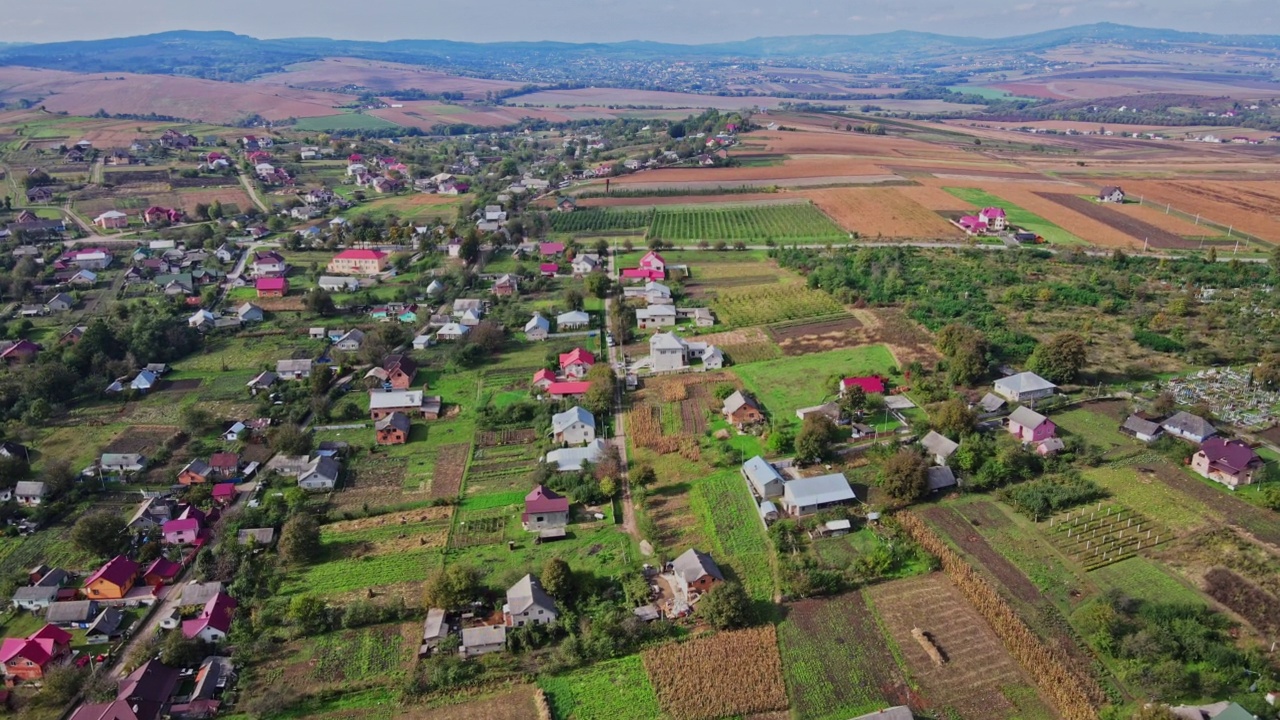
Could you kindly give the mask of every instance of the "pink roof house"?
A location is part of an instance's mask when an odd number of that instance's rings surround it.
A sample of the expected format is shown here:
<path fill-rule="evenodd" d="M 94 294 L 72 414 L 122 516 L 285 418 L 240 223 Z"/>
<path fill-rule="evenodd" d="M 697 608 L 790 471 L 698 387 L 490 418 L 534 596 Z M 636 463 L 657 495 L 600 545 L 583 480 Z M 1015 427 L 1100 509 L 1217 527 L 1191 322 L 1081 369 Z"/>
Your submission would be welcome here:
<path fill-rule="evenodd" d="M 563 253 L 565 248 L 563 243 L 547 242 L 549 243 L 540 243 L 539 248 L 540 254 L 544 257 L 548 257 L 557 256 Z"/>
<path fill-rule="evenodd" d="M 526 530 L 539 530 L 552 527 L 562 527 L 567 524 L 570 503 L 568 499 L 538 484 L 530 493 L 525 496 L 525 511 L 522 515 L 522 524 Z"/>
<path fill-rule="evenodd" d="M 584 381 L 573 381 L 569 382 L 554 382 L 546 389 L 551 396 L 558 397 L 565 397 L 583 395 L 588 391 L 591 383 Z"/>
<path fill-rule="evenodd" d="M 179 575 L 183 567 L 180 563 L 161 557 L 153 561 L 143 573 L 144 582 L 149 586 L 154 587 L 168 584 Z"/>
<path fill-rule="evenodd" d="M 663 271 L 640 268 L 628 268 L 622 270 L 621 277 L 626 280 L 651 281 L 659 281 L 665 279 L 665 274 Z"/>
<path fill-rule="evenodd" d="M 1051 420 L 1026 406 L 1021 406 L 1008 417 L 1008 431 L 1024 443 L 1038 443 L 1056 436 L 1056 426 Z"/>
<path fill-rule="evenodd" d="M 540 275 L 550 277 L 555 275 L 559 270 L 559 266 L 555 263 L 541 263 L 539 266 Z"/>
<path fill-rule="evenodd" d="M 655 251 L 649 251 L 643 256 L 639 262 L 639 267 L 646 270 L 662 272 L 665 273 L 665 261 L 659 253 Z"/>
<path fill-rule="evenodd" d="M 985 223 L 990 230 L 999 231 L 1004 230 L 1007 225 L 1006 214 L 1003 208 L 996 207 L 988 207 L 980 211 L 978 218 Z"/>
<path fill-rule="evenodd" d="M 559 356 L 560 367 L 567 378 L 584 378 L 588 371 L 596 362 L 594 355 L 585 349 L 576 348 L 568 353 L 564 353 Z"/>
<path fill-rule="evenodd" d="M 222 505 L 227 505 L 233 503 L 237 496 L 237 492 L 235 483 L 228 482 L 226 483 L 219 483 L 215 485 L 212 491 L 212 498 L 215 503 Z"/>
<path fill-rule="evenodd" d="M 169 520 L 163 524 L 164 543 L 171 545 L 187 545 L 195 543 L 201 529 L 201 521 L 195 518 Z"/>
<path fill-rule="evenodd" d="M 189 639 L 198 637 L 207 642 L 214 643 L 219 642 L 225 638 L 231 626 L 234 612 L 238 605 L 236 600 L 225 593 L 218 593 L 206 603 L 200 615 L 195 619 L 187 620 L 182 623 L 183 636 Z"/>
<path fill-rule="evenodd" d="M 980 234 L 986 232 L 988 228 L 986 222 L 977 216 L 967 215 L 959 218 L 958 223 L 963 230 L 970 234 Z"/>
<path fill-rule="evenodd" d="M 864 376 L 862 377 L 851 377 L 842 379 L 840 391 L 842 396 L 847 389 L 854 387 L 860 387 L 867 394 L 885 394 L 886 390 L 883 379 L 877 376 Z"/>
<path fill-rule="evenodd" d="M 555 373 L 548 369 L 540 369 L 533 375 L 533 385 L 538 388 L 545 389 L 556 382 L 556 378 Z"/>

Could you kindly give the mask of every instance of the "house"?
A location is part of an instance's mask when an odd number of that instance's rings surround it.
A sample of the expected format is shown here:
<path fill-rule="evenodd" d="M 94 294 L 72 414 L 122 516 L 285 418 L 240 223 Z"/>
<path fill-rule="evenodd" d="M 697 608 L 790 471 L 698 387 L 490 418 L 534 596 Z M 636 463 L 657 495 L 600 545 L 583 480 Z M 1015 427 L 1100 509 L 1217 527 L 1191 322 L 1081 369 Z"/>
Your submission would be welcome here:
<path fill-rule="evenodd" d="M 712 557 L 691 547 L 671 562 L 672 575 L 675 577 L 677 586 L 680 592 L 687 596 L 692 592 L 700 594 L 708 592 L 715 584 L 723 582 L 725 578 Z"/>
<path fill-rule="evenodd" d="M 40 186 L 26 190 L 26 195 L 29 203 L 34 204 L 50 203 L 54 197 L 55 193 L 53 189 L 45 186 Z"/>
<path fill-rule="evenodd" d="M 212 475 L 212 469 L 207 462 L 201 459 L 197 458 L 191 461 L 179 471 L 178 482 L 183 485 L 201 484 L 207 482 Z"/>
<path fill-rule="evenodd" d="M 992 393 L 986 393 L 978 403 L 978 407 L 981 411 L 981 417 L 991 417 L 1000 413 L 1007 403 L 1004 399 Z"/>
<path fill-rule="evenodd" d="M 410 415 L 423 413 L 424 399 L 422 390 L 401 390 L 383 391 L 375 390 L 369 392 L 370 420 L 379 420 L 395 412 L 399 412 Z"/>
<path fill-rule="evenodd" d="M 758 423 L 764 421 L 764 415 L 755 400 L 739 391 L 735 391 L 724 400 L 721 412 L 729 422 L 740 428 L 747 425 Z"/>
<path fill-rule="evenodd" d="M 127 227 L 128 223 L 128 214 L 115 210 L 109 210 L 101 214 L 94 219 L 93 224 L 102 229 L 119 229 Z"/>
<path fill-rule="evenodd" d="M 1121 432 L 1131 436 L 1142 442 L 1147 443 L 1155 441 L 1164 433 L 1159 424 L 1136 415 L 1129 415 L 1120 428 Z"/>
<path fill-rule="evenodd" d="M 146 530 L 161 526 L 176 515 L 176 503 L 172 498 L 159 496 L 152 496 L 143 500 L 130 518 L 128 529 L 135 531 Z"/>
<path fill-rule="evenodd" d="M 559 272 L 559 264 L 552 262 L 547 263 L 539 263 L 539 274 L 543 277 L 553 277 Z"/>
<path fill-rule="evenodd" d="M 247 383 L 247 387 L 254 393 L 260 390 L 264 390 L 269 388 L 277 382 L 278 378 L 276 373 L 269 371 L 264 371 L 256 376 Z M 309 367 L 307 371 L 309 374 Z"/>
<path fill-rule="evenodd" d="M 552 385 L 556 383 L 556 377 L 554 372 L 548 369 L 541 369 L 535 372 L 532 382 L 533 387 L 544 390 L 547 390 Z"/>
<path fill-rule="evenodd" d="M 995 207 L 989 207 L 979 211 L 978 218 L 986 225 L 989 230 L 996 231 L 1002 231 L 1006 229 L 1007 225 L 1006 214 L 1003 208 Z"/>
<path fill-rule="evenodd" d="M 1057 386 L 1032 372 L 1024 372 L 999 379 L 994 384 L 993 389 L 994 393 L 1012 403 L 1025 403 L 1039 399 L 1050 397 L 1055 393 Z"/>
<path fill-rule="evenodd" d="M 775 503 L 768 500 L 764 500 L 760 502 L 758 509 L 761 519 L 768 523 L 774 522 L 779 519 L 779 512 Z"/>
<path fill-rule="evenodd" d="M 456 341 L 461 339 L 470 329 L 468 326 L 453 322 L 450 322 L 442 327 L 437 332 L 436 336 L 439 341 Z"/>
<path fill-rule="evenodd" d="M 402 444 L 407 442 L 410 432 L 410 421 L 408 416 L 401 412 L 397 411 L 389 414 L 376 421 L 375 426 L 376 442 L 381 445 Z"/>
<path fill-rule="evenodd" d="M 814 477 L 793 479 L 784 484 L 781 503 L 787 513 L 796 517 L 812 514 L 824 509 L 854 502 L 857 498 L 842 472 Z"/>
<path fill-rule="evenodd" d="M 310 359 L 288 359 L 277 361 L 275 374 L 279 379 L 290 380 L 304 380 L 310 378 L 312 370 L 313 361 Z"/>
<path fill-rule="evenodd" d="M 886 391 L 884 380 L 878 376 L 863 376 L 859 377 L 853 377 L 843 378 L 840 383 L 840 387 L 839 391 L 842 397 L 850 388 L 859 387 L 866 395 L 878 394 L 883 395 Z"/>
<path fill-rule="evenodd" d="M 820 405 L 796 409 L 795 413 L 798 419 L 803 420 L 811 415 L 821 415 L 829 418 L 834 422 L 839 422 L 841 414 L 840 406 L 834 400 Z"/>
<path fill-rule="evenodd" d="M 547 388 L 548 395 L 554 398 L 569 398 L 584 395 L 590 389 L 590 383 L 586 381 L 572 381 L 568 382 L 553 382 Z"/>
<path fill-rule="evenodd" d="M 649 338 L 650 354 L 650 369 L 654 372 L 659 372 L 679 370 L 688 367 L 688 349 L 686 343 L 672 332 L 656 333 Z"/>
<path fill-rule="evenodd" d="M 575 472 L 582 469 L 583 463 L 593 464 L 598 462 L 603 452 L 605 440 L 598 438 L 583 447 L 562 448 L 550 451 L 544 456 L 543 461 L 549 464 L 555 464 L 558 472 Z"/>
<path fill-rule="evenodd" d="M 637 309 L 635 313 L 638 328 L 646 329 L 675 326 L 677 314 L 675 307 L 671 305 L 655 305 Z"/>
<path fill-rule="evenodd" d="M 216 323 L 217 318 L 213 313 L 205 309 L 201 308 L 194 313 L 188 320 L 188 326 L 203 331 L 212 329 Z"/>
<path fill-rule="evenodd" d="M 332 490 L 337 483 L 340 471 L 340 463 L 332 457 L 318 456 L 303 467 L 298 475 L 298 485 L 305 490 Z"/>
<path fill-rule="evenodd" d="M 30 507 L 38 506 L 42 503 L 46 493 L 46 486 L 44 482 L 36 481 L 20 481 L 16 483 L 13 494 L 14 499 L 19 505 Z"/>
<path fill-rule="evenodd" d="M 52 603 L 46 611 L 45 618 L 48 623 L 61 627 L 82 629 L 88 625 L 98 613 L 99 605 L 97 601 L 91 600 L 72 600 Z"/>
<path fill-rule="evenodd" d="M 704 370 L 719 370 L 723 368 L 724 362 L 724 357 L 722 351 L 718 348 L 714 346 L 708 346 L 702 357 Z"/>
<path fill-rule="evenodd" d="M 1163 422 L 1161 426 L 1168 434 L 1199 444 L 1216 435 L 1216 430 L 1213 425 L 1201 417 L 1183 411 L 1175 414 Z"/>
<path fill-rule="evenodd" d="M 181 574 L 183 567 L 181 563 L 172 561 L 160 556 L 152 562 L 143 573 L 143 581 L 146 585 L 154 588 L 169 584 Z"/>
<path fill-rule="evenodd" d="M 264 312 L 261 307 L 247 301 L 236 309 L 236 313 L 239 319 L 242 323 L 259 322 L 263 321 L 264 317 Z M 286 293 L 287 291 L 287 283 L 286 285 Z"/>
<path fill-rule="evenodd" d="M 268 547 L 274 540 L 274 528 L 266 527 L 268 528 L 252 528 L 242 529 L 237 532 L 237 543 L 241 545 L 255 544 L 261 547 Z"/>
<path fill-rule="evenodd" d="M 638 267 L 643 270 L 660 273 L 665 277 L 666 266 L 665 261 L 659 253 L 651 250 L 642 257 L 639 262 Z"/>
<path fill-rule="evenodd" d="M 560 256 L 564 251 L 565 247 L 563 243 L 553 242 L 544 242 L 538 244 L 539 253 L 541 257 L 548 258 L 552 258 Z"/>
<path fill-rule="evenodd" d="M 389 257 L 388 253 L 379 250 L 369 249 L 347 249 L 337 254 L 330 262 L 327 267 L 328 272 L 336 274 L 359 275 L 377 275 L 386 269 Z"/>
<path fill-rule="evenodd" d="M 202 606 L 215 596 L 224 591 L 223 583 L 214 581 L 203 583 L 193 581 L 184 585 L 181 589 L 178 607 L 188 607 Z"/>
<path fill-rule="evenodd" d="M 951 487 L 957 486 L 958 482 L 952 470 L 948 467 L 944 465 L 929 467 L 927 473 L 927 488 L 929 492 L 936 492 Z"/>
<path fill-rule="evenodd" d="M 118 555 L 105 564 L 86 579 L 83 592 L 84 596 L 90 599 L 118 600 L 125 597 L 137 581 L 140 571 L 138 564 L 122 555 Z"/>
<path fill-rule="evenodd" d="M 533 317 L 524 325 L 524 330 L 527 340 L 534 341 L 539 341 L 546 340 L 550 329 L 550 324 L 548 320 L 539 313 L 534 313 Z"/>
<path fill-rule="evenodd" d="M 209 643 L 218 643 L 225 639 L 231 627 L 234 611 L 238 604 L 235 599 L 225 593 L 219 593 L 208 601 L 197 618 L 184 621 L 181 626 L 183 635 L 188 639 L 199 638 Z"/>
<path fill-rule="evenodd" d="M 387 355 L 383 362 L 382 369 L 386 375 L 385 380 L 395 389 L 407 389 L 412 385 L 417 371 L 416 364 L 410 357 L 400 354 Z"/>
<path fill-rule="evenodd" d="M 339 337 L 334 343 L 334 348 L 341 351 L 352 352 L 357 351 L 362 347 L 365 337 L 365 333 L 358 328 L 354 328 Z"/>
<path fill-rule="evenodd" d="M 1007 419 L 1008 431 L 1024 443 L 1037 443 L 1055 436 L 1056 432 L 1056 425 L 1046 417 L 1028 407 L 1024 406 L 1016 409 Z"/>
<path fill-rule="evenodd" d="M 740 470 L 743 476 L 748 482 L 759 497 L 764 499 L 775 498 L 783 494 L 784 480 L 775 467 L 761 456 L 757 455 L 743 464 Z"/>
<path fill-rule="evenodd" d="M 1043 457 L 1048 457 L 1062 451 L 1065 447 L 1064 441 L 1056 437 L 1051 437 L 1040 442 L 1035 445 L 1034 452 Z"/>
<path fill-rule="evenodd" d="M 100 612 L 86 628 L 85 641 L 89 644 L 100 644 L 109 642 L 111 639 L 120 635 L 120 626 L 124 619 L 124 613 L 117 607 L 107 607 Z"/>
<path fill-rule="evenodd" d="M 524 497 L 525 509 L 521 517 L 523 528 L 527 531 L 539 532 L 547 530 L 562 530 L 568 525 L 570 504 L 568 499 L 546 488 L 542 485 L 538 485 Z"/>
<path fill-rule="evenodd" d="M 538 579 L 530 574 L 527 574 L 508 589 L 506 595 L 506 603 L 503 608 L 504 624 L 508 627 L 521 627 L 527 624 L 548 624 L 554 622 L 559 614 L 555 603 L 542 587 Z"/>
<path fill-rule="evenodd" d="M 259 298 L 268 297 L 283 297 L 288 294 L 289 288 L 289 284 L 287 278 L 281 277 L 259 277 L 255 283 L 255 289 Z"/>
<path fill-rule="evenodd" d="M 62 663 L 70 654 L 71 634 L 48 623 L 41 629 L 24 639 L 6 638 L 0 646 L 0 664 L 3 664 L 6 680 L 35 682 L 43 679 L 47 670 Z"/>
<path fill-rule="evenodd" d="M 180 671 L 164 665 L 152 658 L 117 683 L 116 699 L 110 702 L 85 704 L 76 709 L 69 720 L 158 720 L 171 710 L 170 701 L 178 686 L 180 679 Z"/>
<path fill-rule="evenodd" d="M 920 444 L 926 451 L 927 455 L 932 459 L 935 465 L 946 466 L 949 459 L 959 447 L 958 443 L 934 431 L 930 431 L 921 439 Z"/>
<path fill-rule="evenodd" d="M 590 253 L 582 253 L 574 257 L 571 263 L 571 268 L 573 273 L 580 276 L 589 274 L 599 270 L 603 267 L 598 255 Z"/>
<path fill-rule="evenodd" d="M 440 642 L 449 636 L 449 627 L 445 610 L 440 608 L 429 608 L 423 628 L 423 639 L 419 649 L 419 657 L 425 657 L 437 648 Z"/>
<path fill-rule="evenodd" d="M 476 627 L 464 627 L 461 631 L 460 655 L 466 658 L 501 651 L 505 645 L 506 625 L 484 625 Z"/>
<path fill-rule="evenodd" d="M 257 277 L 282 277 L 287 273 L 288 267 L 284 257 L 276 251 L 263 251 L 254 253 L 252 260 L 252 272 Z"/>
<path fill-rule="evenodd" d="M 1098 193 L 1097 198 L 1099 202 L 1114 203 L 1125 203 L 1125 193 L 1121 187 L 1115 186 L 1108 186 L 1102 188 Z"/>
<path fill-rule="evenodd" d="M 1228 440 L 1218 437 L 1209 437 L 1202 442 L 1199 450 L 1191 459 L 1191 469 L 1201 476 L 1235 489 L 1242 485 L 1248 485 L 1254 483 L 1254 473 L 1263 467 L 1263 461 L 1247 444 L 1238 440 Z"/>
<path fill-rule="evenodd" d="M 80 269 L 72 275 L 66 281 L 68 284 L 80 287 L 92 287 L 97 281 L 97 274 L 92 271 L 85 269 Z"/>
<path fill-rule="evenodd" d="M 230 478 L 234 477 L 238 474 L 240 465 L 240 458 L 238 454 L 231 452 L 221 452 L 212 454 L 209 461 L 209 465 L 214 475 L 223 478 Z"/>
<path fill-rule="evenodd" d="M 510 274 L 504 274 L 495 281 L 491 291 L 496 295 L 501 296 L 513 296 L 517 294 L 518 290 L 518 281 L 516 277 Z"/>
<path fill-rule="evenodd" d="M 551 425 L 553 437 L 556 443 L 564 445 L 573 445 L 586 444 L 595 440 L 596 432 L 595 420 L 591 413 L 579 406 L 575 406 L 569 410 L 553 415 Z"/>
<path fill-rule="evenodd" d="M 564 197 L 557 202 L 556 207 L 557 211 L 562 212 L 573 212 L 576 208 L 576 204 L 572 198 Z"/>
<path fill-rule="evenodd" d="M 651 281 L 640 287 L 630 287 L 624 288 L 624 298 L 643 298 L 647 304 L 672 304 L 672 294 L 669 287 L 661 283 Z"/>
<path fill-rule="evenodd" d="M 41 349 L 41 346 L 26 339 L 21 339 L 0 350 L 0 359 L 7 363 L 17 363 L 30 361 L 37 356 Z"/>
<path fill-rule="evenodd" d="M 56 294 L 46 302 L 46 307 L 52 312 L 65 312 L 71 310 L 76 303 L 76 299 L 65 293 Z"/>
<path fill-rule="evenodd" d="M 360 283 L 357 278 L 325 275 L 319 277 L 318 282 L 318 286 L 322 289 L 328 292 L 353 292 L 359 289 Z"/>
<path fill-rule="evenodd" d="M 595 365 L 596 359 L 592 353 L 582 348 L 576 348 L 570 352 L 559 355 L 559 364 L 563 375 L 567 378 L 581 378 L 586 376 L 591 367 Z"/>
<path fill-rule="evenodd" d="M 99 467 L 103 472 L 124 474 L 140 472 L 146 467 L 147 459 L 140 454 L 132 453 L 105 453 L 100 456 Z"/>
<path fill-rule="evenodd" d="M 46 569 L 41 565 L 39 574 L 34 572 L 30 575 L 32 585 L 16 589 L 11 600 L 13 607 L 33 611 L 46 609 L 57 600 L 62 591 L 63 586 L 69 582 L 71 575 L 65 570 L 58 568 Z"/>
<path fill-rule="evenodd" d="M 651 282 L 665 279 L 665 273 L 655 270 L 649 270 L 641 268 L 627 268 L 622 270 L 621 274 L 621 279 L 629 281 L 638 281 Z"/>
<path fill-rule="evenodd" d="M 165 523 L 162 528 L 165 545 L 190 545 L 196 543 L 203 525 L 199 519 L 192 517 L 172 520 Z"/>
<path fill-rule="evenodd" d="M 585 311 L 571 311 L 557 315 L 557 331 L 562 332 L 576 330 L 584 328 L 588 326 L 590 322 L 590 316 Z"/>

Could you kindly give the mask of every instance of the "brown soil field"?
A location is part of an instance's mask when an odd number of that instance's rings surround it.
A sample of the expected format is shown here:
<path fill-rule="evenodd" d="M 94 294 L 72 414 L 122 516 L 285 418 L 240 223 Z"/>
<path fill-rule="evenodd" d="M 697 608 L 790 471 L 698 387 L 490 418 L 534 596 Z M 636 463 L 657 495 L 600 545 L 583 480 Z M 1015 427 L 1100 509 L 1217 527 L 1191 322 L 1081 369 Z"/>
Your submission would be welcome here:
<path fill-rule="evenodd" d="M 461 487 L 463 478 L 470 449 L 470 443 L 458 443 L 438 447 L 430 490 L 432 498 L 449 498 L 457 496 Z"/>
<path fill-rule="evenodd" d="M 1280 182 L 1269 181 L 1251 182 L 1192 180 L 1125 180 L 1113 183 L 1122 185 L 1130 195 L 1139 195 L 1147 199 L 1171 204 L 1175 209 L 1188 214 L 1202 214 L 1204 218 L 1219 224 L 1230 225 L 1272 242 L 1280 240 Z"/>
<path fill-rule="evenodd" d="M 776 329 L 767 328 L 768 335 L 781 347 L 784 354 L 790 356 L 809 354 L 860 344 L 854 338 L 861 333 L 862 323 L 854 316 Z"/>
<path fill-rule="evenodd" d="M 590 198 L 575 200 L 578 207 L 643 207 L 665 205 L 692 205 L 730 203 L 775 204 L 797 202 L 798 198 L 784 192 L 777 193 L 747 193 L 716 195 L 665 196 L 645 197 L 620 197 Z"/>
<path fill-rule="evenodd" d="M 928 173 L 937 176 L 963 176 L 994 179 L 1046 181 L 1048 179 L 1041 175 L 1027 172 L 1023 169 L 1011 167 L 1005 169 L 996 167 L 978 168 L 958 165 L 950 166 L 906 166 L 892 165 L 887 167 L 889 171 L 899 173 Z"/>
<path fill-rule="evenodd" d="M 283 72 L 264 75 L 254 79 L 250 83 L 310 88 L 322 90 L 350 85 L 356 85 L 378 91 L 400 90 L 416 88 L 428 93 L 463 92 L 465 98 L 484 97 L 486 92 L 518 88 L 521 83 L 467 77 L 447 74 L 412 65 L 355 58 L 337 57 L 288 65 Z"/>
<path fill-rule="evenodd" d="M 398 720 L 528 720 L 539 717 L 535 697 L 537 688 L 532 685 L 518 685 L 481 698 L 458 704 L 433 707 L 429 709 L 416 709 L 411 705 L 406 708 L 403 713 L 393 716 Z"/>
<path fill-rule="evenodd" d="M 18 67 L 0 67 L 0 102 L 42 98 L 41 104 L 50 111 L 89 116 L 102 109 L 110 113 L 157 114 L 216 123 L 232 123 L 255 112 L 271 121 L 292 117 L 311 117 L 337 114 L 335 107 L 351 101 L 348 96 L 282 87 L 223 82 L 163 75 L 112 74 L 107 80 L 102 74 L 86 74 Z"/>
<path fill-rule="evenodd" d="M 432 101 L 406 101 L 403 108 L 386 108 L 368 111 L 372 115 L 406 126 L 428 129 L 437 124 L 466 123 L 481 126 L 496 126 L 514 124 L 525 118 L 537 118 L 555 122 L 594 119 L 611 119 L 619 115 L 593 108 L 579 109 L 542 108 L 461 106 L 444 104 Z"/>
<path fill-rule="evenodd" d="M 158 137 L 166 128 L 182 127 L 174 123 L 162 123 L 112 119 L 84 118 L 67 118 L 62 122 L 58 122 L 57 129 L 65 133 L 68 139 L 89 141 L 99 148 L 127 147 L 133 140 L 143 137 Z M 34 121 L 48 121 L 49 115 L 37 110 L 22 110 L 0 113 L 0 126 L 11 127 Z"/>
<path fill-rule="evenodd" d="M 1151 247 L 1165 249 L 1188 249 L 1196 247 L 1198 243 L 1166 231 L 1136 218 L 1114 211 L 1111 205 L 1096 202 L 1076 195 L 1061 193 L 1036 193 L 1041 197 L 1105 224 L 1127 235 L 1137 242 L 1147 244 Z"/>
<path fill-rule="evenodd" d="M 1108 205 L 1113 211 L 1127 215 L 1168 232 L 1181 236 L 1206 236 L 1219 234 L 1211 228 L 1203 226 L 1197 226 L 1194 222 L 1172 214 L 1166 213 L 1163 205 L 1130 203 Z"/>
<path fill-rule="evenodd" d="M 846 230 L 860 233 L 863 237 L 942 238 L 957 238 L 963 236 L 963 232 L 937 214 L 898 192 L 898 188 L 838 188 L 803 192 L 821 209 Z"/>
<path fill-rule="evenodd" d="M 102 452 L 107 453 L 140 453 L 144 455 L 150 455 L 170 438 L 179 432 L 180 428 L 169 426 L 131 426 L 125 429 L 106 446 Z"/>
<path fill-rule="evenodd" d="M 780 165 L 749 167 L 707 168 L 674 168 L 644 171 L 613 179 L 613 185 L 625 185 L 658 181 L 673 182 L 689 182 L 718 180 L 725 184 L 747 180 L 765 181 L 818 178 L 838 178 L 846 176 L 884 176 L 893 175 L 879 164 L 858 158 L 843 157 L 838 155 L 791 155 Z M 843 182 L 857 182 L 855 179 Z"/>
<path fill-rule="evenodd" d="M 658 107 L 702 109 L 712 108 L 731 111 L 758 106 L 768 108 L 777 107 L 784 100 L 762 97 L 740 98 L 672 92 L 636 90 L 615 88 L 582 88 L 567 90 L 549 90 L 518 97 L 513 101 L 521 105 L 538 105 L 549 106 L 632 105 Z"/>
<path fill-rule="evenodd" d="M 1007 718 L 1032 714 L 1013 704 L 1002 690 L 1032 685 L 983 619 L 964 599 L 948 579 L 938 572 L 928 575 L 878 584 L 867 589 L 866 593 L 921 688 L 925 702 L 929 707 L 953 709 L 962 718 Z M 940 666 L 935 665 L 921 645 L 910 633 L 915 627 L 927 632 L 947 661 Z"/>
<path fill-rule="evenodd" d="M 334 533 L 349 533 L 376 527 L 390 526 L 406 523 L 420 523 L 450 518 L 454 509 L 449 506 L 436 506 L 352 520 L 347 520 L 325 524 L 324 531 Z"/>
<path fill-rule="evenodd" d="M 712 720 L 720 717 L 786 709 L 788 704 L 774 625 L 766 625 L 758 628 L 725 632 L 680 643 L 671 643 L 645 651 L 642 656 L 645 668 L 663 710 L 677 720 Z M 727 683 L 722 680 L 731 674 L 738 682 Z"/>
<path fill-rule="evenodd" d="M 333 504 L 337 509 L 343 509 L 391 504 L 399 501 L 408 464 L 408 459 L 383 456 L 368 458 L 362 458 L 346 470 L 339 484 L 340 491 L 335 494 Z"/>

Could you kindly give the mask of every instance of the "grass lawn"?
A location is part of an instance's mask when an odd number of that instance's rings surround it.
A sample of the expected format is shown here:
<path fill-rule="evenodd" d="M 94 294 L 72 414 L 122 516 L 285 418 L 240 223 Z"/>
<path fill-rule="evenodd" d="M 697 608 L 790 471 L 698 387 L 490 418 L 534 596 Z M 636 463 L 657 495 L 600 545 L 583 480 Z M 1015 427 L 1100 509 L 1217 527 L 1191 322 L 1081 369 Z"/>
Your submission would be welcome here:
<path fill-rule="evenodd" d="M 646 720 L 662 716 L 656 696 L 639 656 L 630 656 L 561 675 L 541 678 L 538 684 L 546 694 L 554 717 L 578 720 Z"/>
<path fill-rule="evenodd" d="M 1210 510 L 1196 499 L 1170 489 L 1159 480 L 1138 472 L 1134 467 L 1121 466 L 1092 468 L 1084 471 L 1083 476 L 1095 482 L 1107 490 L 1116 502 L 1172 528 L 1190 529 L 1202 526 L 1211 520 Z"/>
<path fill-rule="evenodd" d="M 1007 220 L 1011 224 L 1036 233 L 1052 244 L 1083 245 L 1088 243 L 1051 222 L 1004 200 L 997 196 L 978 189 L 968 188 L 943 188 L 949 193 L 979 208 L 995 206 L 1004 208 L 1007 214 Z"/>
<path fill-rule="evenodd" d="M 1055 424 L 1070 434 L 1080 436 L 1089 444 L 1108 451 L 1118 447 L 1136 448 L 1141 446 L 1140 442 L 1120 432 L 1115 421 L 1109 417 L 1084 408 L 1076 408 L 1066 412 L 1053 414 L 1052 420 Z"/>
<path fill-rule="evenodd" d="M 303 132 L 320 132 L 350 130 L 377 130 L 402 127 L 397 124 L 372 115 L 349 113 L 344 113 L 330 116 L 298 119 L 292 129 Z"/>
<path fill-rule="evenodd" d="M 1116 589 L 1133 598 L 1141 600 L 1203 605 L 1205 601 L 1200 593 L 1172 575 L 1161 566 L 1143 556 L 1135 556 L 1090 572 L 1090 577 L 1103 590 Z"/>
<path fill-rule="evenodd" d="M 625 573 L 636 571 L 632 566 L 638 558 L 630 537 L 623 533 L 608 519 L 586 524 L 576 523 L 568 526 L 566 539 L 539 545 L 533 542 L 534 536 L 523 529 L 520 522 L 521 506 L 514 506 L 505 515 L 505 528 L 489 543 L 449 549 L 446 554 L 446 564 L 463 564 L 483 569 L 487 584 L 494 587 L 508 587 L 526 573 L 538 573 L 549 558 L 556 557 L 564 559 L 574 570 L 604 576 L 620 577 Z M 456 535 L 470 510 L 464 510 L 458 514 L 454 530 Z M 483 516 L 504 515 L 494 510 L 483 510 Z M 516 543 L 513 550 L 508 548 L 508 541 Z"/>
<path fill-rule="evenodd" d="M 281 594 L 288 595 L 307 592 L 327 594 L 334 594 L 398 583 L 426 580 L 431 572 L 440 566 L 441 554 L 440 550 L 410 550 L 386 555 L 342 558 L 309 566 L 290 579 L 281 589 Z"/>
<path fill-rule="evenodd" d="M 830 396 L 826 386 L 830 375 L 857 376 L 872 374 L 887 375 L 896 370 L 896 361 L 884 345 L 868 345 L 807 355 L 790 357 L 732 367 L 733 371 L 764 406 L 766 412 L 776 423 L 784 419 L 799 424 L 795 410 L 820 404 Z"/>
<path fill-rule="evenodd" d="M 402 220 L 415 221 L 430 219 L 440 219 L 449 220 L 456 216 L 459 199 L 454 196 L 412 193 L 403 195 L 385 196 L 374 196 L 344 213 L 345 218 L 352 219 L 362 216 L 367 216 L 376 221 L 382 221 L 393 215 Z"/>
<path fill-rule="evenodd" d="M 727 430 L 730 434 L 729 445 L 740 451 L 744 457 L 750 458 L 757 455 L 764 456 L 765 452 L 763 444 L 758 436 L 747 433 L 740 433 L 734 428 L 721 416 L 717 416 L 717 419 L 708 426 L 708 430 L 713 434 L 720 430 Z"/>

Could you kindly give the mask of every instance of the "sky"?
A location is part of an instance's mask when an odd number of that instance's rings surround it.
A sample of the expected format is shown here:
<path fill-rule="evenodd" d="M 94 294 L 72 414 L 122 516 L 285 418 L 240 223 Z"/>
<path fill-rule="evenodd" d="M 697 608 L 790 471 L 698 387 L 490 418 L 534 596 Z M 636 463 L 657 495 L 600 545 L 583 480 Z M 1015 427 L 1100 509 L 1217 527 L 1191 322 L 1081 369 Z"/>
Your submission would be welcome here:
<path fill-rule="evenodd" d="M 819 34 L 865 34 L 903 29 L 984 37 L 1018 35 L 1060 27 L 1104 21 L 1141 26 L 1224 33 L 1280 34 L 1280 4 L 1273 0 L 819 0 L 648 0 L 448 0 L 305 0 L 220 0 L 214 4 L 192 0 L 38 0 L 0 14 L 0 42 L 46 42 L 128 36 L 179 29 L 226 30 L 262 38 L 312 36 L 362 40 L 441 39 L 472 41 L 550 40 L 577 42 L 644 40 L 685 43 L 718 42 L 764 36 Z"/>

